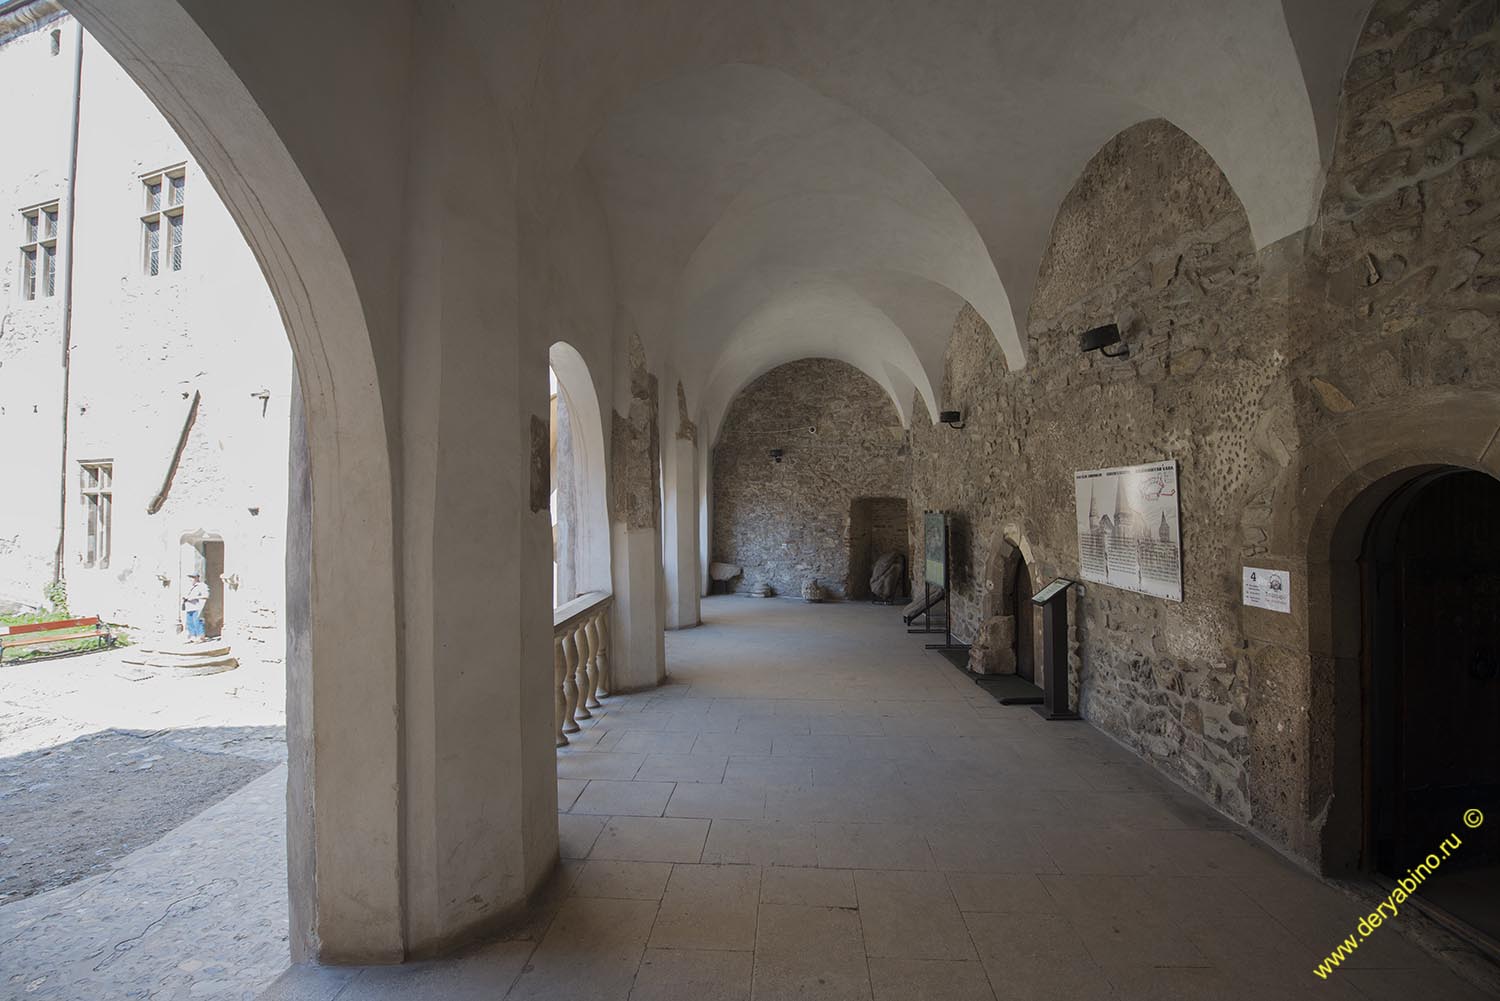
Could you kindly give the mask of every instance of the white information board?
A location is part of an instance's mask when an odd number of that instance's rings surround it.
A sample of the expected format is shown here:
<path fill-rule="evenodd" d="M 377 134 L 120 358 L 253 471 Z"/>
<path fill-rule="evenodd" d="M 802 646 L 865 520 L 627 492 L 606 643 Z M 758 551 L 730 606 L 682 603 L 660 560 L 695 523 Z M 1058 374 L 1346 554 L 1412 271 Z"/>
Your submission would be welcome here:
<path fill-rule="evenodd" d="M 1081 575 L 1083 579 L 1171 600 L 1182 601 L 1181 551 L 1176 460 L 1168 460 L 1144 465 L 1075 472 L 1075 498 Z"/>
<path fill-rule="evenodd" d="M 1039 605 L 1045 604 L 1073 582 L 1063 578 L 1058 578 L 1047 585 L 1040 591 L 1032 596 L 1033 603 Z"/>
<path fill-rule="evenodd" d="M 1290 614 L 1291 608 L 1290 571 L 1242 567 L 1242 600 L 1244 605 Z"/>

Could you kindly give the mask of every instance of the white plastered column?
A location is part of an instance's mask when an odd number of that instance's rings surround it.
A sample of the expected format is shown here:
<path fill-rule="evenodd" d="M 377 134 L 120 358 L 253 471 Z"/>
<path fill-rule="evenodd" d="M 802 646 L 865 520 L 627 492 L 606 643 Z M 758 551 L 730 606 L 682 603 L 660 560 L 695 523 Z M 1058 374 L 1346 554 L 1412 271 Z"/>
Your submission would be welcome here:
<path fill-rule="evenodd" d="M 611 669 L 615 690 L 643 689 L 660 684 L 666 679 L 664 632 L 666 622 L 660 494 L 660 383 L 649 373 L 639 339 L 628 333 L 617 341 L 625 349 L 616 351 L 615 390 L 611 453 L 611 541 L 613 590 L 614 596 L 611 645 Z"/>
<path fill-rule="evenodd" d="M 665 625 L 667 629 L 691 628 L 701 623 L 698 554 L 697 429 L 685 420 L 679 406 L 675 378 L 664 409 L 662 425 L 663 564 L 666 594 Z"/>
<path fill-rule="evenodd" d="M 403 746 L 404 889 L 407 955 L 429 954 L 512 916 L 555 865 L 557 851 L 549 590 L 550 558 L 546 468 L 548 393 L 546 349 L 529 346 L 519 333 L 516 221 L 510 134 L 477 73 L 477 65 L 447 13 L 431 7 L 415 20 L 418 106 L 411 146 L 402 287 L 403 593 L 404 597 Z M 545 457 L 538 473 L 533 450 Z"/>

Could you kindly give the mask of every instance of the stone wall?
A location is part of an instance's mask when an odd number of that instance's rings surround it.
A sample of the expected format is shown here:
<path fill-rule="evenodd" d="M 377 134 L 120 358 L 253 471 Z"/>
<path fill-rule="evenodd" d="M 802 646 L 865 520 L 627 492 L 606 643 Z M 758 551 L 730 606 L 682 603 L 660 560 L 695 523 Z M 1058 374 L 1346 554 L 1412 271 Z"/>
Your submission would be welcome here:
<path fill-rule="evenodd" d="M 1375 3 L 1346 75 L 1334 158 L 1327 175 L 1320 214 L 1309 241 L 1310 266 L 1288 345 L 1289 400 L 1277 426 L 1294 448 L 1275 487 L 1252 498 L 1241 529 L 1248 549 L 1282 555 L 1296 571 L 1306 564 L 1310 595 L 1305 622 L 1247 622 L 1259 669 L 1252 708 L 1252 762 L 1256 826 L 1336 868 L 1358 851 L 1360 765 L 1359 670 L 1344 639 L 1326 635 L 1339 596 L 1328 587 L 1329 525 L 1353 503 L 1349 480 L 1360 488 L 1376 475 L 1423 462 L 1451 462 L 1494 469 L 1493 426 L 1500 403 L 1500 142 L 1500 14 L 1493 0 L 1385 1 Z M 1328 838 L 1331 824 L 1347 826 L 1342 847 Z M 1335 652 L 1345 655 L 1342 681 L 1335 678 Z"/>
<path fill-rule="evenodd" d="M 1500 312 L 1500 268 L 1494 266 L 1500 166 L 1497 157 L 1495 3 L 1378 3 L 1351 66 L 1320 218 L 1307 231 L 1257 251 L 1239 201 L 1213 159 L 1166 121 L 1147 121 L 1116 136 L 1093 157 L 1058 212 L 1027 323 L 1028 366 L 1010 373 L 987 326 L 967 307 L 958 317 L 948 351 L 942 399 L 965 412 L 966 429 L 933 428 L 920 404 L 914 408 L 911 510 L 940 509 L 955 515 L 955 631 L 965 640 L 983 634 L 1005 610 L 993 606 L 986 563 L 1006 539 L 1027 549 L 1038 585 L 1055 576 L 1078 577 L 1072 486 L 1073 471 L 1171 458 L 1179 461 L 1185 599 L 1177 604 L 1090 583 L 1078 603 L 1075 683 L 1083 714 L 1224 810 L 1302 855 L 1317 856 L 1314 827 L 1333 790 L 1319 780 L 1333 751 L 1333 684 L 1309 649 L 1309 609 L 1288 617 L 1240 607 L 1239 576 L 1243 564 L 1293 567 L 1295 595 L 1307 581 L 1307 535 L 1277 551 L 1276 524 L 1326 517 L 1302 486 L 1322 462 L 1309 444 L 1334 433 L 1368 440 L 1373 455 L 1420 455 L 1433 428 L 1400 415 L 1500 385 L 1495 316 Z M 1119 361 L 1078 352 L 1078 333 L 1108 321 L 1119 323 L 1132 353 Z"/>
<path fill-rule="evenodd" d="M 1008 609 L 990 606 L 986 562 L 1002 540 L 1027 544 L 1038 558 L 1040 580 L 1078 575 L 1072 473 L 1077 470 L 1176 458 L 1181 467 L 1185 600 L 1179 604 L 1090 584 L 1078 628 L 1084 651 L 1080 708 L 1091 720 L 1189 782 L 1235 817 L 1249 815 L 1245 707 L 1249 669 L 1234 639 L 1235 596 L 1224 554 L 1234 546 L 1247 484 L 1270 476 L 1250 439 L 1276 378 L 1281 334 L 1260 292 L 1253 243 L 1243 211 L 1217 166 L 1191 139 L 1165 122 L 1154 120 L 1121 133 L 1094 157 L 1060 210 L 1028 323 L 1029 366 L 1009 373 L 991 332 L 969 308 L 960 315 L 949 350 L 943 398 L 966 413 L 962 432 L 932 427 L 922 414 L 914 423 L 913 508 L 951 511 L 956 516 L 953 609 L 956 635 L 968 641 Z M 1128 361 L 1079 353 L 1078 333 L 1107 321 L 1119 323 L 1132 350 Z"/>
<path fill-rule="evenodd" d="M 713 560 L 740 565 L 745 571 L 731 586 L 744 591 L 763 581 L 780 594 L 797 596 L 806 580 L 815 579 L 836 597 L 849 596 L 851 503 L 856 499 L 897 494 L 909 478 L 907 440 L 894 404 L 878 385 L 848 364 L 828 359 L 810 359 L 780 366 L 750 384 L 730 405 L 713 451 Z M 774 462 L 768 453 L 777 447 L 784 452 L 781 462 Z"/>

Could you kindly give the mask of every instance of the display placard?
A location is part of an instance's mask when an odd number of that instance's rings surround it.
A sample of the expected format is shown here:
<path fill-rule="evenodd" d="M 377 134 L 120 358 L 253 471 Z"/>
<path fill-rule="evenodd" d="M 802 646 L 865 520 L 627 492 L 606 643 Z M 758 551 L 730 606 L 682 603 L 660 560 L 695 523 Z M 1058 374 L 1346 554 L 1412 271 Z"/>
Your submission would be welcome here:
<path fill-rule="evenodd" d="M 1141 465 L 1075 472 L 1075 501 L 1079 550 L 1080 574 L 1086 580 L 1175 601 L 1182 601 L 1181 548 L 1176 460 Z"/>
<path fill-rule="evenodd" d="M 1073 582 L 1067 579 L 1058 578 L 1033 595 L 1031 600 L 1034 604 L 1041 605 L 1045 604 Z"/>
<path fill-rule="evenodd" d="M 1290 571 L 1260 568 L 1242 567 L 1242 600 L 1244 605 L 1289 614 L 1291 610 Z"/>
<path fill-rule="evenodd" d="M 926 582 L 939 587 L 946 587 L 946 516 L 940 512 L 924 512 L 924 542 L 925 564 L 924 578 Z"/>

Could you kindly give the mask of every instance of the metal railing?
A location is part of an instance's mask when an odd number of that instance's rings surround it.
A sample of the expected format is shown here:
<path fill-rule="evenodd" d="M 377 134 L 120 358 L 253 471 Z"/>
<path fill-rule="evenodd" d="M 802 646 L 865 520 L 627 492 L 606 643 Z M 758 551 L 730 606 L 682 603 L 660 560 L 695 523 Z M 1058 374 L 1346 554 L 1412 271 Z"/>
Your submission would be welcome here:
<path fill-rule="evenodd" d="M 578 720 L 593 718 L 590 710 L 601 708 L 600 698 L 608 695 L 611 685 L 608 651 L 609 635 L 609 613 L 612 606 L 612 594 L 605 592 L 587 592 L 554 609 L 554 668 L 555 684 L 554 701 L 557 730 L 556 747 L 568 745 L 567 734 L 580 732 Z"/>

